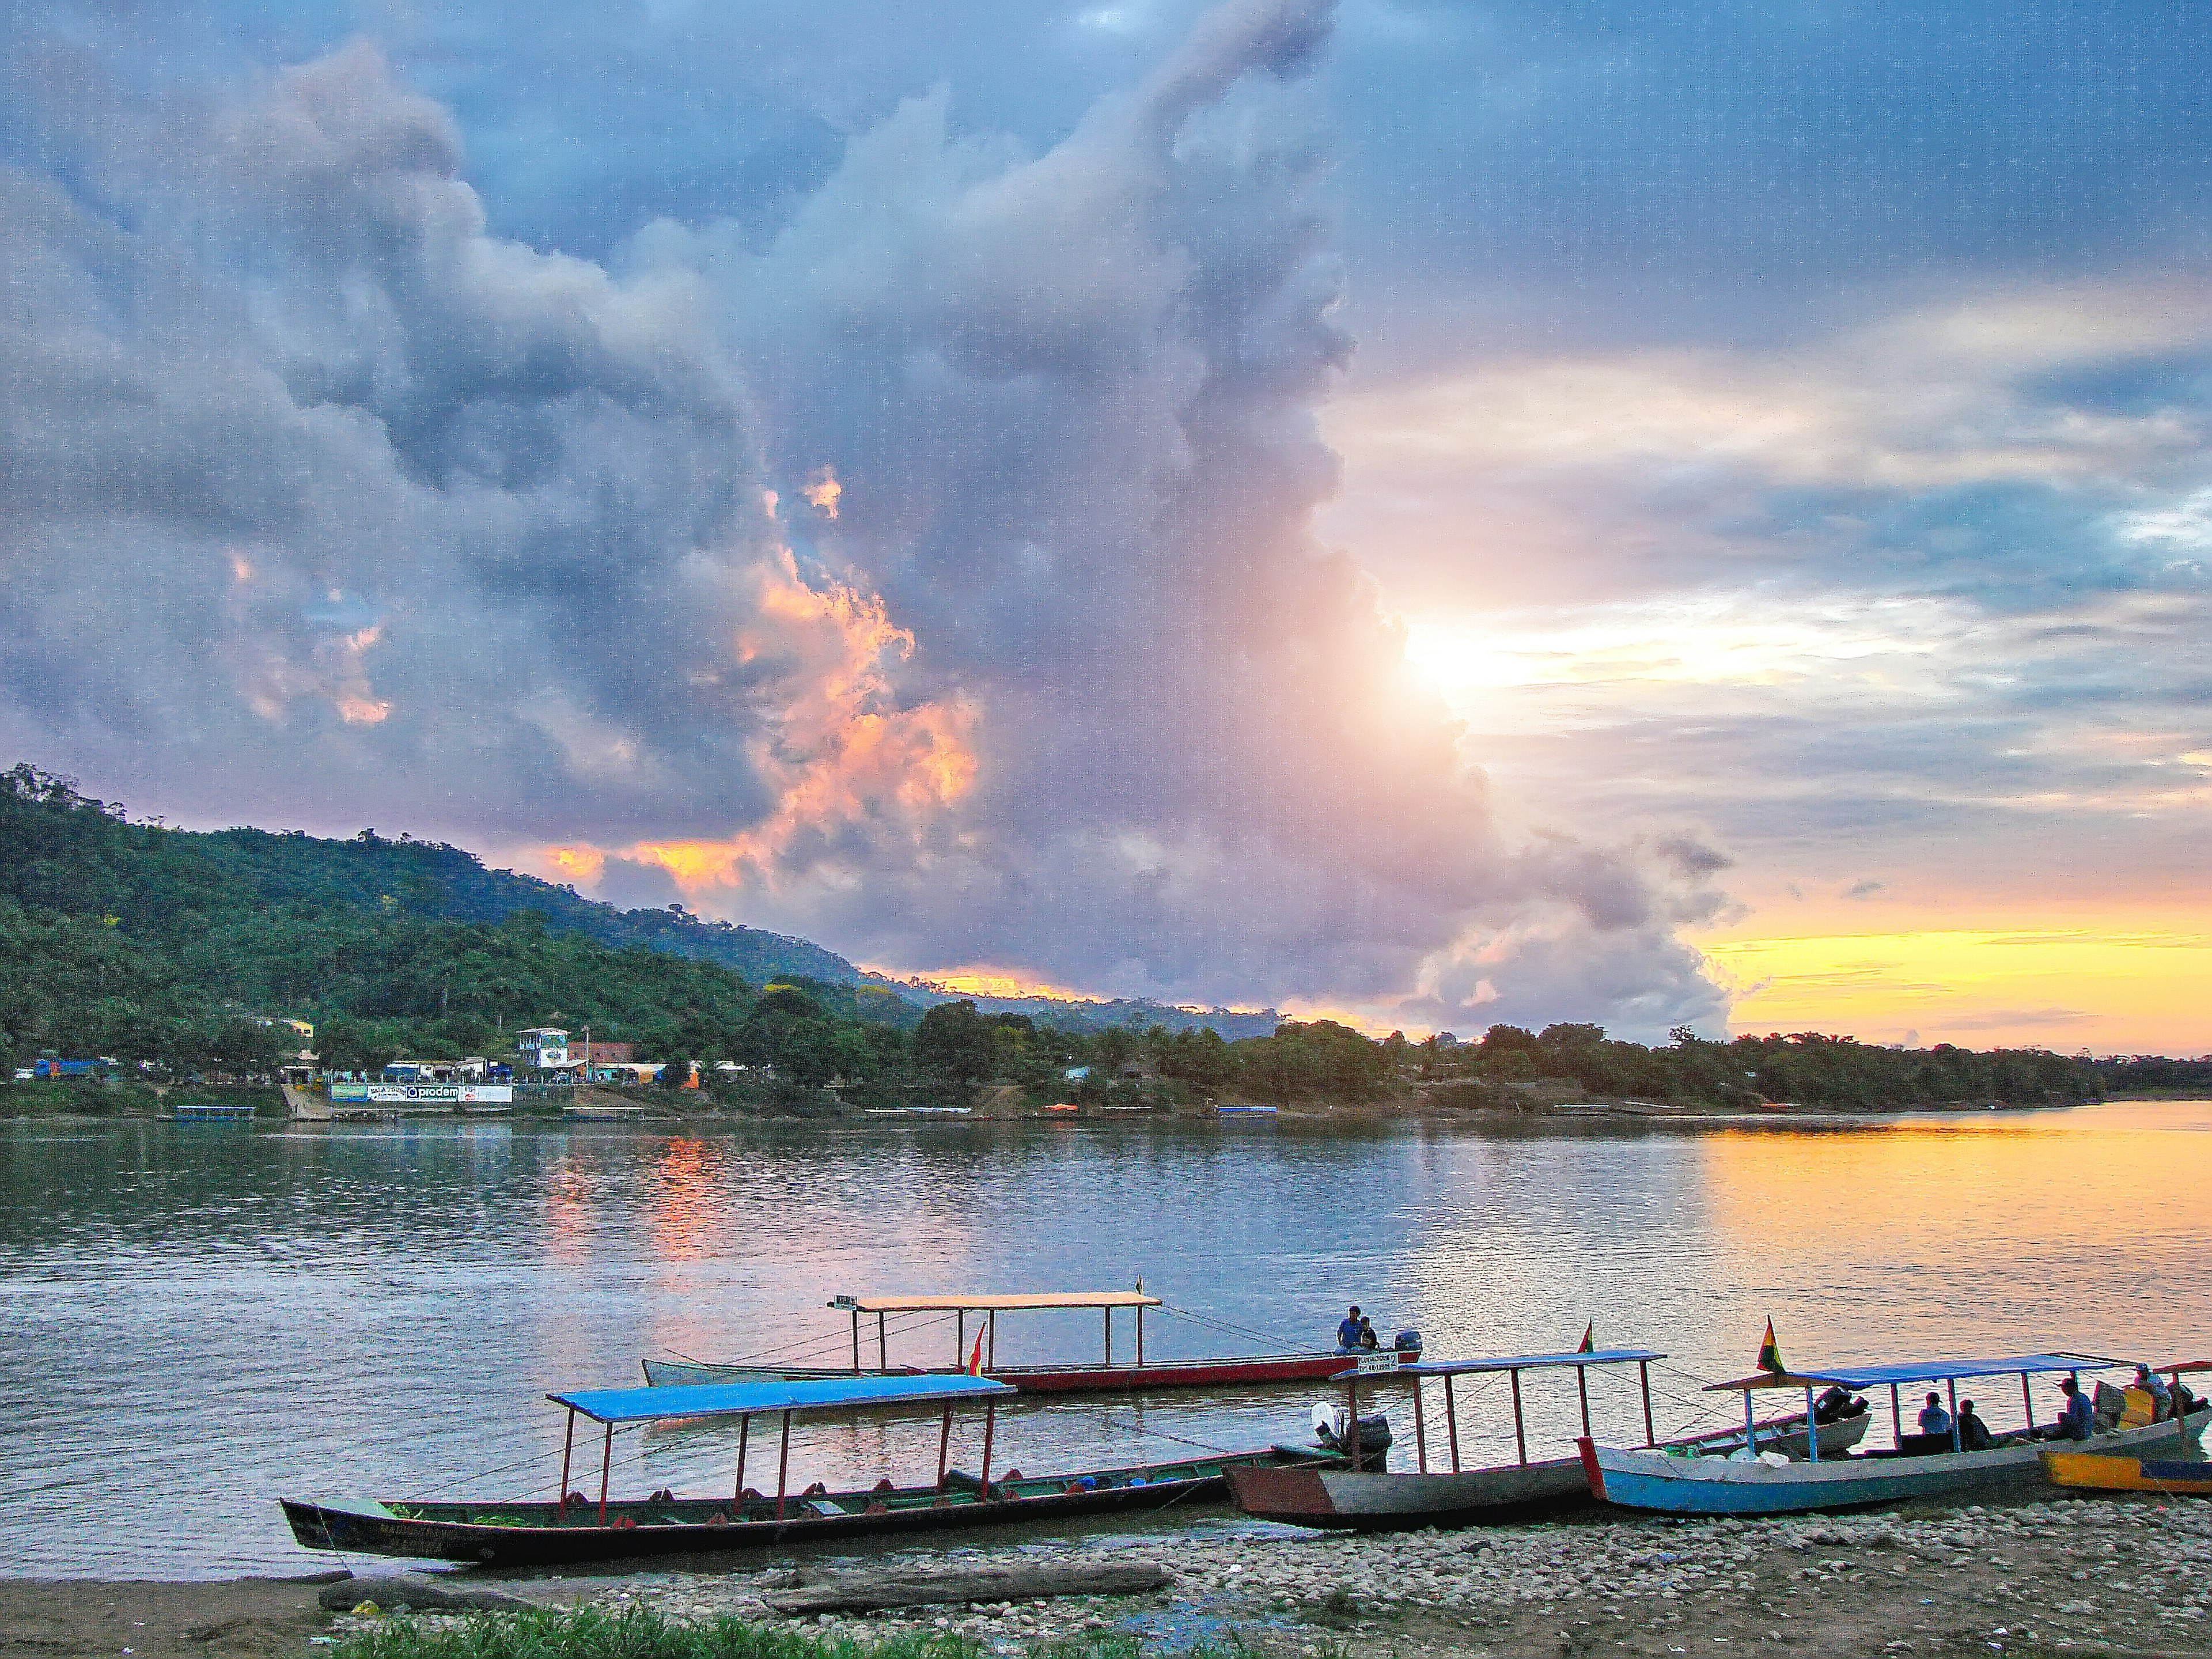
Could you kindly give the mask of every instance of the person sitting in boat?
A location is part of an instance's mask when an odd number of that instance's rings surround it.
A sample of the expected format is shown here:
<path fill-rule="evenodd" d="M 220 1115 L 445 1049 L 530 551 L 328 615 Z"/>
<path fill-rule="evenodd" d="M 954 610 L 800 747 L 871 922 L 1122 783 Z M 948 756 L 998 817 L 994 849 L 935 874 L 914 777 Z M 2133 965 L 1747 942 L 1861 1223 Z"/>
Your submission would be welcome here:
<path fill-rule="evenodd" d="M 2059 1386 L 2067 1401 L 2051 1432 L 2051 1438 L 2087 1442 L 2094 1434 L 2094 1412 L 2089 1395 L 2081 1389 L 2077 1377 L 2070 1374 L 2061 1380 Z"/>
<path fill-rule="evenodd" d="M 2173 1415 L 2172 1396 L 2165 1381 L 2145 1364 L 2138 1364 L 2132 1387 L 2148 1393 L 2151 1396 L 2154 1410 L 2154 1421 L 2167 1419 Z"/>
<path fill-rule="evenodd" d="M 1960 1401 L 1958 1420 L 1959 1438 L 1963 1449 L 1969 1451 L 1993 1449 L 1996 1442 L 1985 1423 L 1978 1415 L 1972 1399 Z"/>
<path fill-rule="evenodd" d="M 1356 1304 L 1350 1307 L 1348 1316 L 1339 1324 L 1337 1335 L 1339 1351 L 1350 1352 L 1360 1346 L 1360 1334 L 1362 1321 L 1361 1310 Z"/>
<path fill-rule="evenodd" d="M 1919 1431 L 1923 1435 L 1949 1437 L 1954 1430 L 1950 1415 L 1942 1405 L 1939 1393 L 1931 1390 L 1926 1396 L 1926 1403 L 1917 1415 Z"/>
<path fill-rule="evenodd" d="M 1380 1348 L 1379 1339 L 1370 1318 L 1362 1316 L 1358 1338 L 1358 1346 L 1364 1351 L 1375 1351 Z"/>

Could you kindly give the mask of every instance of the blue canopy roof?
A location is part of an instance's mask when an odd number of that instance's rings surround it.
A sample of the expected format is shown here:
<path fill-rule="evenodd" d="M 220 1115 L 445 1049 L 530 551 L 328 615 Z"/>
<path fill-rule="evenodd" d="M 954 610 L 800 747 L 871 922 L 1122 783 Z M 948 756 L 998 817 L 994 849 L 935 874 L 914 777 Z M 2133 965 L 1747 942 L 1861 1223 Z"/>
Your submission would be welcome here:
<path fill-rule="evenodd" d="M 1428 1376 L 1643 1362 L 1662 1359 L 1667 1356 L 1654 1351 L 1634 1349 L 1581 1351 L 1455 1360 L 1423 1361 L 1362 1373 L 1353 1367 L 1334 1376 L 1334 1381 L 1359 1375 Z"/>
<path fill-rule="evenodd" d="M 611 1424 L 678 1419 L 927 1403 L 1015 1395 L 1012 1386 L 985 1377 L 953 1373 L 896 1376 L 871 1376 L 791 1381 L 763 1380 L 707 1385 L 598 1389 L 549 1394 L 548 1398 L 600 1422 Z"/>
<path fill-rule="evenodd" d="M 1808 1385 L 1838 1385 L 1852 1389 L 2006 1375 L 2060 1373 L 2111 1367 L 2123 1363 L 2092 1355 L 2062 1353 L 2028 1354 L 1996 1358 L 1963 1358 L 1853 1366 L 1808 1367 L 1784 1373 L 1765 1373 L 1709 1386 L 1709 1389 L 1741 1390 L 1764 1387 L 1801 1388 Z"/>

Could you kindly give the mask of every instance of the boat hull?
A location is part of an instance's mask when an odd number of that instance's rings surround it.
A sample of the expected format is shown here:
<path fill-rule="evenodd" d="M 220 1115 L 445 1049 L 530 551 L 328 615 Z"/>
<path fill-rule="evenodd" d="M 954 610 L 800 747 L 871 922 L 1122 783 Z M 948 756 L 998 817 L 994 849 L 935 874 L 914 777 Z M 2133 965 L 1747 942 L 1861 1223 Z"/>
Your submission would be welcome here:
<path fill-rule="evenodd" d="M 2212 1497 L 2212 1462 L 2148 1459 L 2100 1453 L 2045 1450 L 2042 1459 L 2046 1477 L 2055 1485 L 2078 1489 Z"/>
<path fill-rule="evenodd" d="M 1131 1393 L 1185 1388 L 1223 1389 L 1261 1384 L 1321 1381 L 1339 1376 L 1356 1364 L 1356 1356 L 1336 1352 L 1313 1353 L 1126 1365 L 1029 1366 L 986 1369 L 982 1375 L 1027 1394 Z M 649 1359 L 642 1362 L 648 1386 L 682 1386 L 757 1380 L 794 1380 L 853 1376 L 851 1369 L 747 1367 Z M 939 1374 L 924 1368 L 894 1368 L 887 1374 L 899 1376 Z M 1419 1354 L 1406 1352 L 1401 1359 L 1412 1364 Z"/>
<path fill-rule="evenodd" d="M 915 1488 L 789 1497 L 780 1521 L 775 1499 L 750 1498 L 741 1507 L 726 1499 L 611 1502 L 602 1514 L 595 1503 L 562 1506 L 546 1502 L 466 1504 L 279 1500 L 297 1541 L 311 1549 L 504 1566 L 541 1565 L 783 1547 L 811 1540 L 919 1533 L 1160 1508 L 1225 1494 L 1228 1468 L 1280 1462 L 1283 1454 L 1272 1450 L 1194 1462 L 994 1482 L 988 1498 L 973 1480 L 949 1481 L 946 1489 Z"/>
<path fill-rule="evenodd" d="M 1322 1528 L 1378 1530 L 1502 1522 L 1589 1505 L 1594 1499 L 1579 1455 L 1528 1463 L 1437 1474 L 1355 1471 L 1343 1468 L 1256 1467 L 1229 1470 L 1226 1476 L 1240 1510 L 1258 1518 Z M 1865 1435 L 1869 1419 L 1864 1414 L 1820 1425 L 1823 1455 L 1841 1455 Z M 1761 1426 L 1774 1432 L 1762 1443 L 1786 1449 L 1793 1441 L 1790 1419 Z M 1801 1456 L 1807 1443 L 1800 1417 L 1793 1436 Z"/>
<path fill-rule="evenodd" d="M 1803 1513 L 1873 1506 L 1919 1498 L 1936 1498 L 2042 1480 L 2046 1443 L 2021 1442 L 1984 1451 L 1906 1456 L 1883 1454 L 1774 1466 L 1719 1458 L 1684 1459 L 1651 1451 L 1597 1447 L 1584 1440 L 1582 1457 L 1591 1489 L 1603 1501 L 1621 1508 L 1666 1514 L 1720 1515 Z M 2108 1455 L 2128 1455 L 2178 1447 L 2200 1435 L 2210 1412 L 2201 1410 L 2185 1420 L 2170 1420 L 2097 1437 L 2096 1447 Z"/>

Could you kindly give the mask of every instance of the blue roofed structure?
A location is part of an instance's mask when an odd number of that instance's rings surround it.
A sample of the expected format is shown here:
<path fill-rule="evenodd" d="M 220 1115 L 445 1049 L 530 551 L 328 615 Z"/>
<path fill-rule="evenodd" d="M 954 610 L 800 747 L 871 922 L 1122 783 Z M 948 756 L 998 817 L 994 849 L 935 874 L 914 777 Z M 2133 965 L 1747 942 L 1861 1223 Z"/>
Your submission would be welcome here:
<path fill-rule="evenodd" d="M 549 1394 L 548 1398 L 594 1420 L 611 1425 L 678 1419 L 843 1409 L 994 1399 L 1016 1394 L 1013 1387 L 986 1377 L 957 1373 L 890 1376 L 872 1376 L 789 1381 L 772 1379 L 690 1386 L 594 1389 Z"/>

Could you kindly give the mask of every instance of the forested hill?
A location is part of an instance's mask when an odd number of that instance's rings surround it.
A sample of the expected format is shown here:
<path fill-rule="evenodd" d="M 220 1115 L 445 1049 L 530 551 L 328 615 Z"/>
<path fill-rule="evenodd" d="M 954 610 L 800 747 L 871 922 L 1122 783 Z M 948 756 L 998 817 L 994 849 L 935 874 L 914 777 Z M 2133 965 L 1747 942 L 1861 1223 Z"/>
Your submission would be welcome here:
<path fill-rule="evenodd" d="M 666 909 L 623 910 L 528 875 L 487 868 L 472 852 L 441 843 L 380 837 L 371 830 L 347 841 L 246 828 L 196 833 L 125 822 L 120 806 L 80 797 L 70 783 L 19 764 L 0 790 L 0 891 L 27 907 L 75 915 L 107 914 L 134 927 L 161 925 L 180 915 L 247 906 L 300 907 L 496 924 L 526 909 L 540 914 L 550 933 L 576 933 L 617 949 L 635 945 L 722 964 L 756 983 L 783 976 L 857 985 L 864 977 L 851 962 L 808 941 Z"/>

